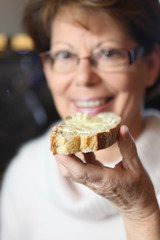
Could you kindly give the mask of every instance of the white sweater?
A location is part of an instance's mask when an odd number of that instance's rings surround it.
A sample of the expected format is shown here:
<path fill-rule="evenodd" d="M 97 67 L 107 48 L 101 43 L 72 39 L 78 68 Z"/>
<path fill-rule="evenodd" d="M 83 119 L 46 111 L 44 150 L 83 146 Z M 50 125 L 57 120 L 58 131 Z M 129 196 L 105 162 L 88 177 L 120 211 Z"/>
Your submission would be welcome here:
<path fill-rule="evenodd" d="M 2 188 L 1 199 L 1 240 L 80 240 L 122 240 L 126 239 L 125 232 L 122 219 L 114 206 L 107 200 L 96 194 L 84 186 L 77 183 L 70 183 L 60 175 L 56 162 L 52 154 L 49 149 L 50 145 L 49 140 L 49 130 L 46 134 L 39 138 L 30 142 L 21 149 L 10 165 L 5 175 Z M 160 119 L 156 116 L 151 116 L 146 118 L 146 126 L 144 131 L 136 142 L 139 155 L 142 162 L 149 174 L 154 184 L 157 197 L 160 204 L 160 159 L 159 155 L 160 151 Z"/>

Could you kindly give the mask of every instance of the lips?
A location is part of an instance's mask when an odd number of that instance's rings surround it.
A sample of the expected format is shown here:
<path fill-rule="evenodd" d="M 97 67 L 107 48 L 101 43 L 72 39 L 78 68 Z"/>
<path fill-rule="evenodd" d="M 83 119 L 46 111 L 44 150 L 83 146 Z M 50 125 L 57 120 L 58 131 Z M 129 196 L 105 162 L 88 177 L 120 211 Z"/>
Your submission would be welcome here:
<path fill-rule="evenodd" d="M 74 107 L 77 109 L 75 110 L 82 113 L 86 113 L 86 112 L 92 115 L 94 115 L 104 111 L 107 110 L 107 109 L 112 101 L 113 101 L 114 97 L 112 96 L 104 98 L 90 99 L 86 100 L 88 99 L 81 100 L 81 99 L 74 101 L 73 100 Z"/>

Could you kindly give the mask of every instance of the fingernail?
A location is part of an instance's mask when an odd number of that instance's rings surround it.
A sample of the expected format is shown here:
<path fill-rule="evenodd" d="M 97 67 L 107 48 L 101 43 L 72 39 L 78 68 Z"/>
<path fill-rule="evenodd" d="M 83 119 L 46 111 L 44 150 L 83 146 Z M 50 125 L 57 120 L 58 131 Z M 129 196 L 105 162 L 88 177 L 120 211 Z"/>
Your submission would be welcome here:
<path fill-rule="evenodd" d="M 129 132 L 129 130 L 127 126 L 125 125 L 124 124 L 121 128 L 121 132 L 124 133 L 122 134 L 126 136 Z"/>

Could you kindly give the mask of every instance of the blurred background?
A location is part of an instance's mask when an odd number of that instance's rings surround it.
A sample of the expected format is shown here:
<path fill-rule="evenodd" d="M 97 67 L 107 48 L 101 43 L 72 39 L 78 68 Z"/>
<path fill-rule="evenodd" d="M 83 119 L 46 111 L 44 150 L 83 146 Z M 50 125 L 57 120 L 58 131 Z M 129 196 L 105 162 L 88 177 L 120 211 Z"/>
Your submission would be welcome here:
<path fill-rule="evenodd" d="M 29 140 L 39 136 L 48 128 L 51 123 L 59 119 L 59 117 L 57 113 L 50 93 L 48 89 L 44 75 L 41 67 L 38 53 L 34 49 L 34 44 L 31 38 L 24 34 L 21 24 L 22 15 L 24 4 L 28 1 L 24 0 L 0 0 L 0 179 L 2 179 L 3 174 L 7 166 L 22 144 Z"/>
<path fill-rule="evenodd" d="M 2 179 L 3 174 L 8 164 L 16 153 L 21 145 L 27 141 L 41 135 L 49 126 L 53 122 L 59 119 L 59 117 L 57 113 L 49 91 L 46 82 L 40 63 L 38 54 L 34 49 L 34 44 L 32 40 L 29 36 L 25 35 L 21 26 L 22 14 L 24 6 L 28 0 L 0 0 L 0 178 Z M 160 88 L 158 94 L 153 93 L 149 99 L 145 104 L 147 108 L 152 107 L 160 110 Z"/>

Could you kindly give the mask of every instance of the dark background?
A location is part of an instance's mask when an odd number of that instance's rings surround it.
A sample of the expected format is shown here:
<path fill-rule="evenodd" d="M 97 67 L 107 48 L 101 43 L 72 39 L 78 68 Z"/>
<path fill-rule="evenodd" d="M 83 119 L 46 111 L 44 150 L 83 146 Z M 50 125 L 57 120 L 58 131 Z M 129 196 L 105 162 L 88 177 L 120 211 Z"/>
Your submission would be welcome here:
<path fill-rule="evenodd" d="M 39 55 L 34 51 L 30 52 L 29 51 L 23 52 L 16 52 L 10 50 L 4 54 L 0 56 L 0 169 L 1 177 L 8 164 L 12 158 L 16 153 L 21 145 L 30 139 L 37 137 L 43 133 L 53 122 L 59 119 L 59 117 L 56 110 L 50 93 L 47 86 L 46 82 L 40 63 L 39 59 Z"/>

